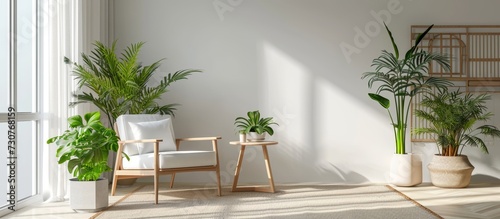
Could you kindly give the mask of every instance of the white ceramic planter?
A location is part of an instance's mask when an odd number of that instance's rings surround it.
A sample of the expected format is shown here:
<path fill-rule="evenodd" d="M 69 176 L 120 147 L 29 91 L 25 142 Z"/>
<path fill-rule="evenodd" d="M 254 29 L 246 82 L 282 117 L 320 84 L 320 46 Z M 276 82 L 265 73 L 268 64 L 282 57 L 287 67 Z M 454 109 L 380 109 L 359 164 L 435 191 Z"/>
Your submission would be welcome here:
<path fill-rule="evenodd" d="M 261 134 L 257 134 L 256 132 L 249 132 L 247 137 L 248 137 L 249 142 L 250 141 L 264 141 L 265 139 L 265 134 L 266 134 L 265 132 Z"/>
<path fill-rule="evenodd" d="M 434 155 L 432 160 L 429 164 L 428 167 L 431 178 L 431 182 L 437 187 L 450 188 L 463 188 L 468 186 L 470 182 L 471 177 L 474 167 L 469 161 L 468 157 L 464 155 L 458 156 L 448 156 Z"/>
<path fill-rule="evenodd" d="M 79 181 L 75 178 L 70 179 L 70 205 L 72 209 L 78 212 L 96 212 L 102 210 L 108 206 L 108 179 L 99 179 L 96 181 Z"/>
<path fill-rule="evenodd" d="M 422 183 L 422 162 L 420 156 L 416 154 L 408 153 L 410 154 L 393 154 L 391 159 L 390 174 L 390 178 L 389 180 L 391 184 L 398 186 L 414 186 Z"/>

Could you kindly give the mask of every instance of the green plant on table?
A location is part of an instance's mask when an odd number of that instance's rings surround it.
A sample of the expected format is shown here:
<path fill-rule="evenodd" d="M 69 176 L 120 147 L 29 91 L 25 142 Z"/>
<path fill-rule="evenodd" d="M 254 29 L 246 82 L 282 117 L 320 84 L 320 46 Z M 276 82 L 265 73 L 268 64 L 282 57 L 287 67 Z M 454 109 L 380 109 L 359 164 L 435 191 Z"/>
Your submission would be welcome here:
<path fill-rule="evenodd" d="M 416 110 L 415 114 L 419 117 L 429 122 L 430 127 L 424 128 L 419 128 L 414 130 L 414 134 L 434 134 L 439 154 L 445 156 L 460 156 L 465 146 L 479 147 L 483 152 L 488 153 L 487 147 L 481 136 L 500 137 L 500 131 L 495 126 L 489 125 L 483 125 L 476 127 L 477 122 L 490 120 L 493 115 L 491 112 L 487 112 L 486 101 L 491 99 L 488 94 L 474 95 L 470 93 L 465 94 L 459 91 L 450 92 L 446 91 L 442 91 L 435 94 L 427 94 L 420 103 L 426 110 Z"/>
<path fill-rule="evenodd" d="M 395 42 L 391 32 L 387 26 L 385 26 L 393 47 L 394 51 L 393 53 L 383 50 L 381 55 L 372 61 L 372 67 L 376 67 L 374 72 L 364 72 L 362 79 L 368 78 L 368 88 L 378 86 L 376 93 L 369 93 L 369 97 L 379 103 L 382 107 L 386 109 L 390 117 L 394 132 L 396 147 L 396 154 L 406 154 L 405 147 L 407 124 L 412 98 L 416 95 L 427 91 L 433 86 L 440 90 L 445 89 L 452 83 L 444 79 L 432 77 L 428 77 L 429 64 L 432 62 L 442 67 L 445 71 L 449 71 L 450 67 L 449 61 L 446 56 L 436 53 L 430 53 L 418 48 L 419 44 L 433 26 L 432 25 L 416 38 L 415 43 L 401 58 L 398 47 Z M 388 93 L 390 98 L 394 100 L 392 112 L 390 108 L 391 106 L 389 99 L 381 95 L 383 93 Z M 396 113 L 394 117 L 392 113 Z"/>
<path fill-rule="evenodd" d="M 251 111 L 247 112 L 247 118 L 241 117 L 237 117 L 234 124 L 239 128 L 240 128 L 240 133 L 246 133 L 255 132 L 258 134 L 269 133 L 267 134 L 272 135 L 274 134 L 274 130 L 272 129 L 271 125 L 278 125 L 277 123 L 273 121 L 273 117 L 261 118 L 260 112 L 258 110 L 254 111 Z"/>
<path fill-rule="evenodd" d="M 106 127 L 100 122 L 100 112 L 92 112 L 85 114 L 84 119 L 79 115 L 68 117 L 69 129 L 59 136 L 53 137 L 47 140 L 47 144 L 55 143 L 58 147 L 56 153 L 59 165 L 67 162 L 68 171 L 80 181 L 96 181 L 103 172 L 112 170 L 107 164 L 108 156 L 109 151 L 117 151 L 118 147 L 118 138 L 114 130 Z M 125 153 L 124 155 L 128 160 L 129 158 Z"/>

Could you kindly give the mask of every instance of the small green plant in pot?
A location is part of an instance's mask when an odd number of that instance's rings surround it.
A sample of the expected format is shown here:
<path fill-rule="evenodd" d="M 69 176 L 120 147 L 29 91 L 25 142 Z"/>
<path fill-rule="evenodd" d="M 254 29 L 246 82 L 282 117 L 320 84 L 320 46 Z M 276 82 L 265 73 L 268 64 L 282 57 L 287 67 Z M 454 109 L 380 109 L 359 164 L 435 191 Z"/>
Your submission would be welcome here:
<path fill-rule="evenodd" d="M 265 140 L 265 132 L 272 136 L 275 133 L 271 125 L 279 125 L 273 121 L 273 117 L 261 118 L 260 112 L 257 110 L 255 111 L 251 111 L 247 112 L 247 118 L 241 117 L 237 117 L 234 124 L 239 128 L 241 133 L 249 134 L 249 139 L 247 140 L 254 141 L 261 141 Z"/>
<path fill-rule="evenodd" d="M 488 154 L 487 146 L 482 137 L 488 136 L 493 137 L 500 137 L 500 130 L 496 127 L 488 124 L 477 126 L 477 122 L 485 122 L 491 119 L 493 114 L 487 111 L 486 102 L 491 97 L 487 94 L 481 94 L 475 95 L 458 91 L 449 92 L 447 91 L 441 91 L 436 94 L 429 94 L 424 97 L 420 104 L 424 107 L 424 110 L 416 110 L 415 113 L 418 117 L 428 122 L 429 127 L 415 129 L 414 134 L 434 134 L 436 145 L 439 153 L 435 155 L 428 167 L 431 175 L 431 180 L 433 184 L 439 187 L 447 187 L 456 188 L 465 187 L 469 185 L 472 172 L 474 168 L 466 156 L 462 154 L 464 148 L 468 146 L 480 148 L 484 153 Z"/>
<path fill-rule="evenodd" d="M 112 170 L 107 163 L 109 151 L 117 151 L 118 147 L 118 138 L 114 130 L 106 127 L 100 122 L 100 112 L 92 112 L 86 114 L 83 118 L 79 115 L 68 117 L 69 129 L 59 136 L 53 137 L 47 140 L 47 144 L 55 143 L 58 147 L 56 153 L 59 165 L 67 162 L 68 171 L 76 178 L 70 180 L 70 204 L 72 208 L 78 211 L 92 212 L 100 210 L 108 206 L 108 180 L 99 178 L 103 172 Z M 79 198 L 86 196 L 83 191 L 94 191 L 97 193 L 90 199 L 83 200 Z M 86 186 L 94 187 L 95 189 L 86 188 Z M 128 155 L 124 155 L 128 160 Z"/>

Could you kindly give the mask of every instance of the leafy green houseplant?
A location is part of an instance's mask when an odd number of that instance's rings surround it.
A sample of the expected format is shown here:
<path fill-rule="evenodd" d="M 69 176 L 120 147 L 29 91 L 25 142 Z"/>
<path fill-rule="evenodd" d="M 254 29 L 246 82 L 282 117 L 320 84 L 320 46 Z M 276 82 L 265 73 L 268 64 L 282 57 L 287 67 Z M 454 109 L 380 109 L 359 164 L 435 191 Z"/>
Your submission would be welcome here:
<path fill-rule="evenodd" d="M 118 138 L 114 130 L 106 127 L 100 122 L 100 112 L 92 112 L 86 114 L 83 119 L 80 115 L 73 116 L 68 119 L 69 129 L 59 136 L 53 137 L 47 140 L 47 144 L 55 143 L 58 146 L 56 154 L 59 164 L 67 163 L 68 171 L 81 181 L 96 181 L 102 173 L 111 170 L 107 163 L 109 151 L 117 151 L 118 147 Z"/>
<path fill-rule="evenodd" d="M 73 116 L 68 119 L 69 129 L 59 136 L 53 137 L 47 140 L 47 144 L 55 143 L 58 147 L 56 153 L 59 165 L 67 162 L 68 171 L 77 179 L 70 179 L 69 185 L 70 189 L 70 204 L 71 208 L 77 211 L 93 212 L 101 210 L 108 206 L 108 181 L 99 177 L 105 172 L 112 169 L 107 165 L 108 155 L 110 151 L 117 151 L 118 147 L 118 138 L 114 130 L 106 127 L 100 122 L 100 112 L 92 112 L 84 115 L 83 119 L 80 115 Z M 128 155 L 124 155 L 128 160 Z"/>
<path fill-rule="evenodd" d="M 240 133 L 244 133 L 248 134 L 251 133 L 255 133 L 260 136 L 256 137 L 255 135 L 253 138 L 255 140 L 263 140 L 264 136 L 265 132 L 272 136 L 275 133 L 271 125 L 279 125 L 273 121 L 273 117 L 261 118 L 261 113 L 257 110 L 255 111 L 251 111 L 247 112 L 247 118 L 243 117 L 237 117 L 234 124 L 235 124 L 237 128 L 240 128 Z"/>
<path fill-rule="evenodd" d="M 485 122 L 491 119 L 493 114 L 487 111 L 486 102 L 491 97 L 487 94 L 483 94 L 475 95 L 458 91 L 451 92 L 447 91 L 442 91 L 435 94 L 427 94 L 420 103 L 424 108 L 424 110 L 416 110 L 415 113 L 418 117 L 428 122 L 428 127 L 415 129 L 414 134 L 433 134 L 438 148 L 438 154 L 434 156 L 428 167 L 431 176 L 431 180 L 434 185 L 441 187 L 459 188 L 468 186 L 474 166 L 471 164 L 466 156 L 462 154 L 463 150 L 466 146 L 477 147 L 481 149 L 484 153 L 488 153 L 487 145 L 482 138 L 486 136 L 495 137 L 500 137 L 500 130 L 496 127 L 492 125 L 477 125 L 478 122 Z"/>
<path fill-rule="evenodd" d="M 82 53 L 83 64 L 74 63 L 65 57 L 65 62 L 74 66 L 73 72 L 76 76 L 79 88 L 86 87 L 91 92 L 82 92 L 74 95 L 78 99 L 70 104 L 74 105 L 88 102 L 92 103 L 102 111 L 106 116 L 112 128 L 117 117 L 123 114 L 165 114 L 174 115 L 177 104 L 171 104 L 161 105 L 157 102 L 168 89 L 169 85 L 174 82 L 180 80 L 185 79 L 193 73 L 202 71 L 194 69 L 179 70 L 174 73 L 170 73 L 161 80 L 158 85 L 152 86 L 151 79 L 160 66 L 161 60 L 155 62 L 150 65 L 142 66 L 138 60 L 139 53 L 144 43 L 141 42 L 129 45 L 119 56 L 115 53 L 116 41 L 109 48 L 102 43 L 98 42 L 94 43 L 95 48 L 89 55 Z"/>
<path fill-rule="evenodd" d="M 417 94 L 428 91 L 429 88 L 435 87 L 440 90 L 444 89 L 452 83 L 442 78 L 428 77 L 429 64 L 432 62 L 442 67 L 445 71 L 449 71 L 450 67 L 448 57 L 437 53 L 432 53 L 419 49 L 418 46 L 433 26 L 432 25 L 416 38 L 415 43 L 405 54 L 403 57 L 400 57 L 399 50 L 390 30 L 385 26 L 393 47 L 394 51 L 393 53 L 383 50 L 381 55 L 372 61 L 372 67 L 375 67 L 375 71 L 363 73 L 362 79 L 368 79 L 368 88 L 378 86 L 376 93 L 368 93 L 369 97 L 377 102 L 387 110 L 393 126 L 396 148 L 395 154 L 406 154 L 405 144 L 407 132 L 407 126 L 412 98 Z M 389 97 L 382 96 L 382 93 L 387 93 Z M 389 98 L 393 100 L 392 106 Z M 393 106 L 392 113 L 390 107 Z"/>

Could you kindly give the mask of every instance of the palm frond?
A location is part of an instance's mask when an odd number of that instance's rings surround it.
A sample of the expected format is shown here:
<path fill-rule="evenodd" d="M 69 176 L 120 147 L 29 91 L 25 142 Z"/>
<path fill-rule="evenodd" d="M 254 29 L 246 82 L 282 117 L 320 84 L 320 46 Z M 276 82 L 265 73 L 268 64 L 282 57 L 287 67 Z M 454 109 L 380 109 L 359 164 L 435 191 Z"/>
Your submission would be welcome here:
<path fill-rule="evenodd" d="M 76 100 L 69 105 L 73 106 L 82 103 L 89 102 L 95 105 L 108 116 L 109 124 L 113 125 L 116 119 L 119 115 L 131 113 L 156 113 L 174 115 L 177 104 L 171 104 L 161 105 L 156 102 L 161 99 L 162 95 L 168 91 L 167 87 L 172 83 L 179 80 L 185 79 L 193 73 L 202 71 L 189 69 L 177 71 L 173 74 L 169 74 L 161 81 L 159 85 L 153 86 L 149 85 L 148 83 L 159 67 L 162 59 L 145 66 L 141 65 L 138 59 L 140 51 L 144 43 L 140 42 L 127 46 L 118 58 L 115 51 L 117 41 L 114 41 L 109 48 L 101 42 L 94 42 L 95 49 L 89 54 L 82 54 L 83 64 L 73 63 L 66 57 L 65 62 L 74 66 L 73 72 L 76 76 L 77 83 L 79 88 L 86 87 L 90 89 L 92 93 L 87 93 L 83 92 L 75 95 Z"/>

